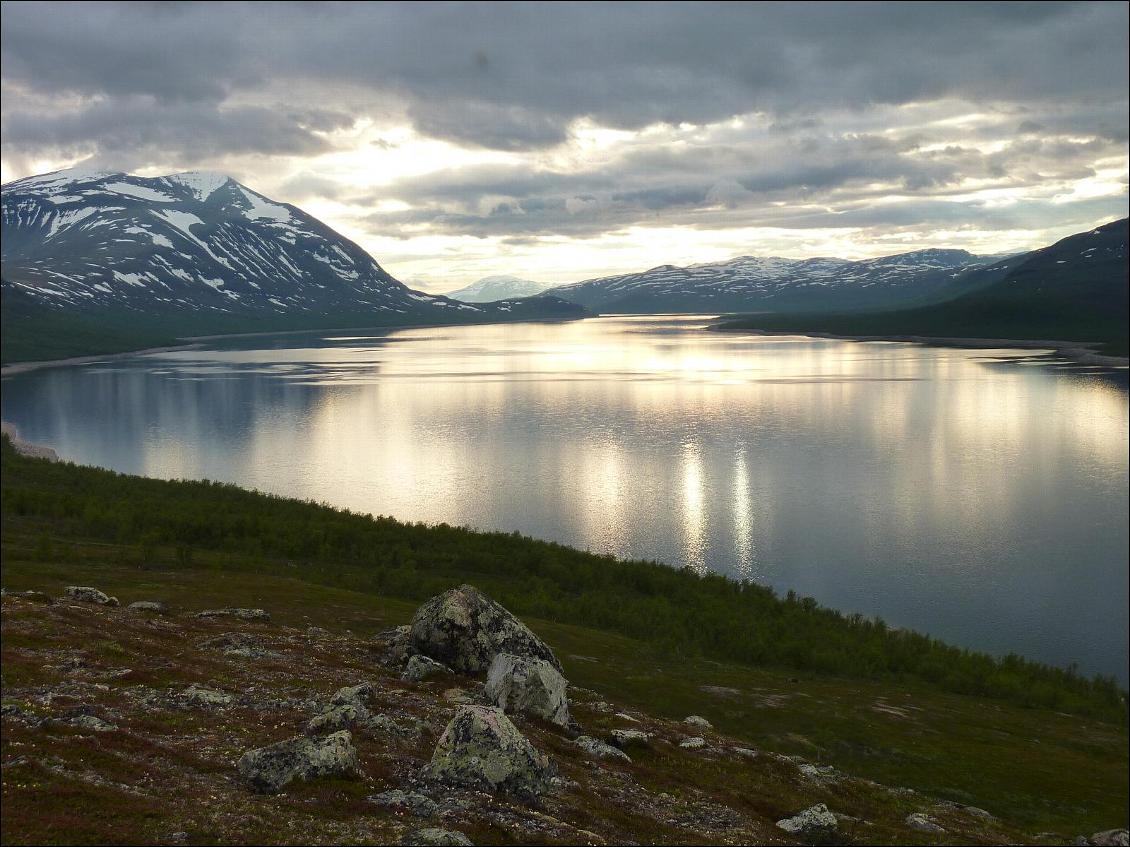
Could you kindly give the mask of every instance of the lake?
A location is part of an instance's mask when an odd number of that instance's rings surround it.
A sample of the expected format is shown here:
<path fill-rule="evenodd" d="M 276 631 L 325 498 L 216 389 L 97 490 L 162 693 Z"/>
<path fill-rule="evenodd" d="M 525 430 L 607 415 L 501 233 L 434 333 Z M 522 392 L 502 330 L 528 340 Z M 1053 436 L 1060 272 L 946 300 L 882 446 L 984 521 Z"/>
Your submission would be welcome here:
<path fill-rule="evenodd" d="M 1128 406 L 1126 373 L 1078 367 L 1027 351 L 938 349 L 909 344 L 739 335 L 706 331 L 707 317 L 602 317 L 578 322 L 292 334 L 207 341 L 200 349 L 155 353 L 13 375 L 3 381 L 2 413 L 27 439 L 52 446 L 66 459 L 157 477 L 207 478 L 395 518 L 518 532 L 600 552 L 719 572 L 815 597 L 823 604 L 996 654 L 1007 653 L 1127 678 L 1128 592 Z"/>

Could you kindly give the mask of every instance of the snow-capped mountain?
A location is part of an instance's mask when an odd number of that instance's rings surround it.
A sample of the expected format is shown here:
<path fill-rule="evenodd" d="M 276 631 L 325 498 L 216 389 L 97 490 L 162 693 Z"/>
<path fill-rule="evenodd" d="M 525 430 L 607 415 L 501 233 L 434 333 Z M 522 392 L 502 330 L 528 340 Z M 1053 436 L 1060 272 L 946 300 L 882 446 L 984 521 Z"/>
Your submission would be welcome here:
<path fill-rule="evenodd" d="M 276 326 L 363 325 L 494 320 L 544 316 L 579 316 L 583 311 L 550 298 L 531 304 L 523 301 L 479 306 L 413 291 L 392 277 L 364 250 L 295 206 L 276 202 L 221 174 L 192 172 L 149 178 L 117 173 L 71 170 L 13 181 L 2 188 L 2 265 L 4 294 L 58 309 L 155 315 L 192 314 L 196 325 L 209 316 L 225 328 L 242 323 Z"/>
<path fill-rule="evenodd" d="M 504 299 L 535 296 L 550 287 L 550 285 L 507 275 L 498 275 L 485 277 L 465 287 L 447 294 L 450 298 L 469 303 L 485 303 Z"/>
<path fill-rule="evenodd" d="M 794 311 L 873 308 L 907 303 L 944 295 L 963 275 L 996 259 L 977 257 L 963 250 L 931 249 L 867 260 L 855 261 L 833 258 L 792 259 L 744 256 L 729 261 L 680 267 L 665 265 L 641 272 L 595 279 L 550 289 L 547 293 L 601 312 L 756 311 Z"/>

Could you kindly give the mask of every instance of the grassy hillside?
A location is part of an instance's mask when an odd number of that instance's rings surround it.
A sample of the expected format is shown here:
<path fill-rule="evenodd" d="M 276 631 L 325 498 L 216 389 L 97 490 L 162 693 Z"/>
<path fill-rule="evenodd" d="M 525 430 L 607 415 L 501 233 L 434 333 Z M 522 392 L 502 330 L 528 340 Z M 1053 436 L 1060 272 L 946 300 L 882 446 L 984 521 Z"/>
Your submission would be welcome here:
<path fill-rule="evenodd" d="M 1097 345 L 1097 353 L 1124 357 L 1128 355 L 1128 308 L 1127 223 L 1125 219 L 1068 238 L 1030 254 L 1021 261 L 1009 260 L 1012 265 L 1002 278 L 941 303 L 916 308 L 845 314 L 777 314 L 751 315 L 723 322 L 721 329 L 752 329 L 774 332 L 819 332 L 853 336 L 908 336 L 1070 341 Z"/>
<path fill-rule="evenodd" d="M 314 583 L 411 600 L 425 599 L 460 581 L 472 581 L 519 614 L 592 627 L 651 642 L 673 654 L 873 680 L 917 681 L 947 691 L 1117 720 L 1127 717 L 1126 694 L 1112 678 L 1088 678 L 1012 656 L 998 660 L 914 633 L 889 630 L 882 621 L 844 615 L 792 594 L 779 598 L 770 588 L 640 561 L 621 561 L 511 534 L 477 532 L 443 525 L 406 524 L 207 482 L 170 482 L 122 475 L 99 469 L 35 460 L 17 455 L 5 438 L 1 509 L 4 534 L 35 535 L 45 554 L 57 544 L 79 539 L 129 547 L 139 565 L 150 560 L 158 549 L 175 549 L 178 562 L 187 567 L 205 553 L 223 569 L 235 572 L 286 573 Z"/>
<path fill-rule="evenodd" d="M 629 711 L 644 729 L 672 741 L 634 752 L 632 765 L 590 768 L 563 738 L 534 721 L 521 728 L 578 785 L 533 814 L 495 799 L 481 815 L 454 819 L 478 843 L 576 843 L 590 827 L 616 843 L 764 843 L 781 839 L 772 822 L 819 801 L 847 815 L 842 838 L 855 843 L 936 843 L 940 837 L 906 828 L 905 815 L 925 808 L 947 828 L 944 843 L 1058 843 L 1126 821 L 1128 781 L 1124 693 L 1021 663 L 1011 666 L 1023 686 L 1077 713 L 1023 705 L 1024 697 L 987 698 L 955 693 L 916 674 L 880 671 L 882 644 L 917 643 L 911 635 L 870 642 L 873 631 L 799 600 L 782 600 L 647 563 L 622 563 L 512 536 L 407 526 L 214 485 L 150 481 L 19 457 L 3 444 L 3 577 L 5 589 L 60 593 L 67 584 L 96 585 L 122 600 L 162 600 L 173 614 L 155 621 L 123 609 L 89 610 L 5 598 L 2 678 L 5 706 L 57 717 L 57 724 L 38 729 L 5 719 L 4 762 L 40 762 L 4 771 L 3 843 L 151 842 L 185 830 L 193 843 L 394 842 L 411 820 L 366 805 L 363 795 L 410 781 L 451 712 L 447 679 L 425 688 L 408 686 L 374 660 L 372 635 L 409 620 L 420 598 L 470 580 L 512 607 L 557 653 L 574 688 L 573 711 L 591 735 L 625 724 L 612 713 Z M 292 734 L 308 716 L 300 704 L 361 679 L 373 679 L 397 721 L 423 718 L 432 728 L 416 741 L 358 740 L 365 765 L 364 780 L 302 786 L 265 802 L 231 784 L 232 762 L 244 750 Z M 114 716 L 124 732 L 83 734 L 65 726 L 69 695 L 47 710 L 30 693 L 72 691 L 83 678 L 103 680 L 81 713 Z M 775 629 L 780 644 L 760 662 L 733 661 L 713 619 L 744 613 L 749 632 Z M 174 705 L 175 693 L 191 682 L 243 693 L 239 707 L 201 715 Z M 873 668 L 802 669 L 816 642 L 838 640 L 875 661 Z M 270 624 L 196 620 L 191 612 L 223 606 L 263 607 L 272 613 Z M 254 662 L 228 658 L 207 646 L 231 637 L 233 627 L 276 657 Z M 704 754 L 679 749 L 681 718 L 701 714 L 715 726 Z M 750 829 L 713 830 L 719 809 L 733 809 Z M 983 667 L 983 660 L 936 645 L 955 667 Z M 798 771 L 798 761 L 834 766 L 836 776 L 817 779 Z M 680 624 L 683 604 L 709 637 L 701 640 Z M 962 803 L 988 809 L 997 819 L 963 817 Z M 597 616 L 584 598 L 593 590 L 605 597 Z M 738 745 L 762 751 L 753 761 L 732 751 Z"/>

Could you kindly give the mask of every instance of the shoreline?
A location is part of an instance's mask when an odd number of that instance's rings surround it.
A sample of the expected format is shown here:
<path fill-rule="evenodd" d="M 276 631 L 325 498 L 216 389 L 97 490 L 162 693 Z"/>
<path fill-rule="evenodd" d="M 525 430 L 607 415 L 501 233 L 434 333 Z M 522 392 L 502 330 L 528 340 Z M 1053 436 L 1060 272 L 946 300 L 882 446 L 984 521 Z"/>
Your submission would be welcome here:
<path fill-rule="evenodd" d="M 1106 355 L 1094 352 L 1095 343 L 1050 340 L 950 337 L 911 335 L 853 335 L 799 330 L 793 331 L 763 330 L 714 324 L 709 331 L 737 333 L 766 336 L 795 336 L 863 342 L 885 341 L 890 342 L 904 342 L 943 348 L 968 349 L 1011 349 L 1041 351 L 1053 353 L 1078 364 L 1115 368 L 1130 368 L 1130 358 Z"/>
<path fill-rule="evenodd" d="M 228 338 L 240 338 L 317 333 L 359 332 L 377 330 L 418 329 L 522 323 L 562 323 L 585 318 L 533 318 L 517 321 L 421 324 L 400 324 L 334 328 L 228 333 L 181 337 L 185 344 L 142 348 L 58 359 L 16 362 L 0 366 L 0 379 L 36 370 L 77 365 L 89 364 L 154 353 L 185 351 L 204 347 L 202 342 Z"/>
<path fill-rule="evenodd" d="M 60 359 L 10 363 L 0 367 L 0 379 L 35 370 L 73 365 L 90 364 L 124 358 L 125 357 L 145 354 L 188 350 L 204 346 L 198 343 L 144 348 L 101 354 L 94 354 Z"/>

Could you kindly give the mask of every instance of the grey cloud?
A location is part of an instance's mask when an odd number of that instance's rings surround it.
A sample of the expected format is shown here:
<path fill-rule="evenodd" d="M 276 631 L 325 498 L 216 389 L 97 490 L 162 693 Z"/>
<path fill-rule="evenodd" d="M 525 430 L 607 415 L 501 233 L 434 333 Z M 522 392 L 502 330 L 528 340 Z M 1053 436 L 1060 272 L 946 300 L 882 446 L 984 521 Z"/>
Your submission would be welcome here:
<path fill-rule="evenodd" d="M 326 142 L 293 118 L 277 110 L 256 105 L 215 109 L 192 102 L 157 103 L 144 96 L 98 101 L 75 109 L 63 111 L 21 109 L 5 112 L 1 136 L 4 146 L 20 151 L 31 149 L 50 150 L 64 156 L 96 155 L 101 162 L 125 169 L 174 160 L 187 165 L 217 157 L 250 153 L 273 155 L 299 155 L 319 153 L 327 149 Z"/>
<path fill-rule="evenodd" d="M 436 4 L 207 4 L 6 4 L 2 37 L 2 77 L 32 91 L 115 98 L 145 95 L 164 103 L 186 101 L 218 105 L 234 94 L 246 96 L 301 80 L 316 100 L 341 98 L 345 89 L 373 94 L 359 109 L 388 108 L 388 98 L 399 100 L 422 132 L 503 150 L 545 147 L 563 138 L 571 120 L 586 115 L 607 126 L 633 128 L 656 122 L 709 122 L 757 111 L 774 114 L 790 132 L 812 126 L 813 113 L 830 106 L 860 108 L 950 97 L 985 102 L 1125 102 L 1127 6 L 1123 3 L 837 4 Z"/>

